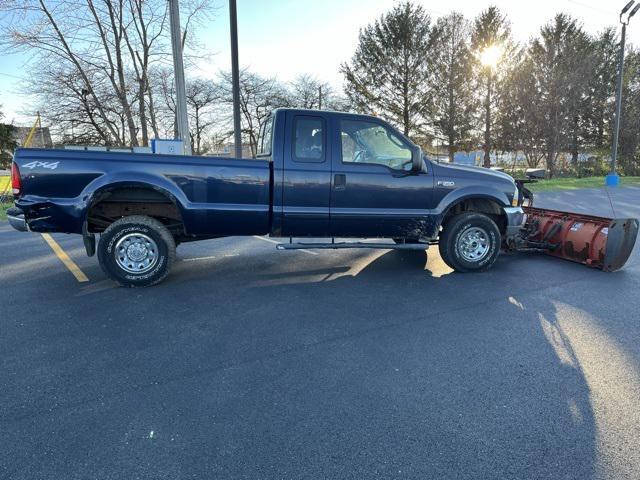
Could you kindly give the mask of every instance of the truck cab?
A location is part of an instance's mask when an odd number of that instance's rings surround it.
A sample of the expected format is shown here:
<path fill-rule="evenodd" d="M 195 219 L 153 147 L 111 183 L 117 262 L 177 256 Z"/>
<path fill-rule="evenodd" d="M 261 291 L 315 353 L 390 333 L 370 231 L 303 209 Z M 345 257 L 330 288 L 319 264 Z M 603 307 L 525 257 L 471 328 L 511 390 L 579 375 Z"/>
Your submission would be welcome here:
<path fill-rule="evenodd" d="M 89 256 L 96 252 L 105 273 L 123 285 L 140 286 L 156 284 L 167 275 L 178 243 L 225 236 L 260 235 L 302 238 L 369 238 L 392 239 L 394 243 L 292 243 L 286 248 L 371 248 L 426 248 L 437 241 L 444 261 L 458 271 L 481 271 L 493 264 L 502 245 L 508 244 L 522 224 L 523 215 L 516 183 L 508 175 L 486 169 L 439 163 L 425 156 L 419 146 L 382 119 L 372 116 L 317 110 L 277 109 L 262 127 L 256 159 L 161 155 L 98 151 L 18 149 L 14 157 L 12 180 L 17 206 L 8 213 L 11 224 L 17 229 L 41 232 L 81 233 Z"/>
<path fill-rule="evenodd" d="M 510 212 L 503 209 L 518 207 L 518 191 L 512 177 L 486 169 L 442 164 L 425 156 L 419 147 L 382 119 L 370 116 L 325 111 L 277 109 L 265 126 L 261 141 L 259 158 L 272 159 L 274 175 L 272 235 L 298 237 L 376 237 L 426 241 L 435 239 L 447 215 L 473 210 L 493 215 L 505 234 Z"/>
<path fill-rule="evenodd" d="M 328 112 L 300 110 L 277 110 L 272 117 L 275 128 L 267 122 L 263 142 L 273 150 L 274 192 L 274 220 L 271 233 L 275 236 L 308 237 L 383 237 L 394 238 L 423 236 L 431 215 L 433 188 L 433 171 L 427 165 L 419 148 L 387 124 L 377 118 Z M 269 143 L 269 132 L 273 132 L 273 138 Z M 265 151 L 259 157 L 273 153 Z"/>

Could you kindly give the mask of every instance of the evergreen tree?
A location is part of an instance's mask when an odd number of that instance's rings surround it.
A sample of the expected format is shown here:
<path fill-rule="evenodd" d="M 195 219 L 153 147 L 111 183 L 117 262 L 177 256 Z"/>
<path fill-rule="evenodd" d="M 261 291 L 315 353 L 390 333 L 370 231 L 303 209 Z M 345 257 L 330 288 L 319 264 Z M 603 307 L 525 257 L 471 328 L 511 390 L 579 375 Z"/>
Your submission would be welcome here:
<path fill-rule="evenodd" d="M 628 175 L 640 175 L 640 51 L 631 50 L 628 55 L 625 62 L 625 75 L 623 81 L 623 107 L 621 121 L 621 127 L 619 143 L 619 164 L 622 171 Z"/>
<path fill-rule="evenodd" d="M 592 62 L 587 61 L 589 50 L 586 35 L 576 20 L 564 14 L 557 14 L 552 22 L 542 27 L 539 38 L 534 39 L 530 46 L 528 54 L 534 66 L 532 73 L 540 102 L 537 106 L 540 110 L 542 140 L 545 146 L 547 167 L 550 176 L 554 176 L 558 171 L 557 158 L 561 152 L 569 149 L 577 155 L 579 144 L 580 119 L 584 106 L 583 99 L 586 93 L 586 73 Z"/>
<path fill-rule="evenodd" d="M 523 47 L 516 56 L 520 59 L 513 66 L 501 82 L 501 93 L 498 98 L 497 112 L 495 126 L 496 147 L 503 151 L 518 153 L 523 152 L 528 167 L 537 168 L 545 153 L 544 142 L 544 119 L 539 106 L 543 102 L 534 77 L 534 65 Z"/>
<path fill-rule="evenodd" d="M 614 116 L 616 83 L 619 57 L 619 45 L 616 30 L 611 27 L 602 32 L 592 41 L 591 48 L 594 69 L 589 76 L 588 93 L 589 110 L 587 114 L 588 128 L 589 128 L 588 139 L 593 146 L 598 149 L 610 149 L 612 138 L 612 121 Z"/>
<path fill-rule="evenodd" d="M 434 125 L 437 132 L 446 138 L 448 145 L 449 161 L 453 161 L 454 153 L 460 148 L 468 148 L 472 145 L 471 136 L 474 125 L 474 116 L 477 105 L 474 93 L 473 74 L 473 60 L 469 42 L 470 30 L 469 22 L 459 13 L 452 13 L 437 20 L 433 33 L 434 45 L 432 56 L 433 65 L 432 88 L 434 107 Z"/>
<path fill-rule="evenodd" d="M 14 129 L 13 125 L 0 123 L 0 167 L 7 168 L 10 163 L 12 157 L 10 155 L 17 146 L 16 142 L 14 141 L 13 134 Z M 2 120 L 4 116 L 0 109 L 0 120 Z"/>
<path fill-rule="evenodd" d="M 515 61 L 515 55 L 518 49 L 512 39 L 510 24 L 506 16 L 502 14 L 497 7 L 492 6 L 479 14 L 475 20 L 471 40 L 471 47 L 475 57 L 474 71 L 485 73 L 481 75 L 476 75 L 476 95 L 483 106 L 478 124 L 484 132 L 484 167 L 490 167 L 490 151 L 499 143 L 493 132 L 493 126 L 497 113 L 497 109 L 500 104 L 500 98 L 505 89 L 504 83 Z M 482 60 L 486 53 L 493 51 L 495 65 L 483 65 Z"/>
<path fill-rule="evenodd" d="M 362 112 L 376 114 L 400 127 L 405 135 L 425 134 L 425 119 L 430 112 L 431 101 L 428 94 L 427 85 L 429 74 L 429 63 L 433 53 L 431 45 L 431 19 L 424 9 L 410 2 L 404 2 L 395 6 L 391 11 L 360 31 L 358 47 L 351 61 L 342 65 L 341 70 L 345 77 L 345 92 L 355 108 Z"/>

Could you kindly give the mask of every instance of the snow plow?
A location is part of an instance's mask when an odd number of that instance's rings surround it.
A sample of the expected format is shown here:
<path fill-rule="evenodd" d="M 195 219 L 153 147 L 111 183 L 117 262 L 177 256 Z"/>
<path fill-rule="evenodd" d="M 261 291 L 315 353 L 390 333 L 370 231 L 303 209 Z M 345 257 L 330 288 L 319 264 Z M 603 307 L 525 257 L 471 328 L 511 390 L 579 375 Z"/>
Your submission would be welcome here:
<path fill-rule="evenodd" d="M 639 230 L 639 221 L 633 218 L 609 218 L 533 207 L 533 193 L 523 185 L 533 180 L 518 180 L 524 211 L 523 227 L 510 245 L 506 246 L 511 250 L 524 251 L 540 251 L 552 256 L 579 263 L 608 272 L 616 271 L 623 267 L 632 253 Z"/>

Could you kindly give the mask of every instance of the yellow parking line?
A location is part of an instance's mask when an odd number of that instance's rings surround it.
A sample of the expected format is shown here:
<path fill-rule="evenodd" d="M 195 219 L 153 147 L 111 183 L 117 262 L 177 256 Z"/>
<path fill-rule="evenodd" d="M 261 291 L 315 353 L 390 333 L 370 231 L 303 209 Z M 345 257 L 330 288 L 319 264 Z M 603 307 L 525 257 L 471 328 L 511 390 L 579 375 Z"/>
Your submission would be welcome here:
<path fill-rule="evenodd" d="M 88 282 L 89 280 L 87 276 L 83 273 L 77 265 L 67 254 L 62 248 L 49 234 L 43 232 L 42 236 L 52 249 L 56 255 L 63 263 L 74 276 L 78 282 Z"/>

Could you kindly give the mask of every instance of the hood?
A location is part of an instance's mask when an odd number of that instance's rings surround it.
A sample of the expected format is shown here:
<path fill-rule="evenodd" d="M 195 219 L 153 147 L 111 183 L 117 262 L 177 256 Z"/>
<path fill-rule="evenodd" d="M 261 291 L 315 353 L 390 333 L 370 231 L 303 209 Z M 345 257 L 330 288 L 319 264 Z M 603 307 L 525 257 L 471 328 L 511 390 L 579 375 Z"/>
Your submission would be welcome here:
<path fill-rule="evenodd" d="M 492 177 L 496 179 L 506 180 L 515 184 L 513 177 L 503 172 L 493 170 L 482 167 L 471 166 L 448 163 L 437 163 L 438 168 L 441 169 L 441 173 L 445 175 L 458 176 L 464 176 L 464 177 L 480 175 L 484 178 Z"/>

